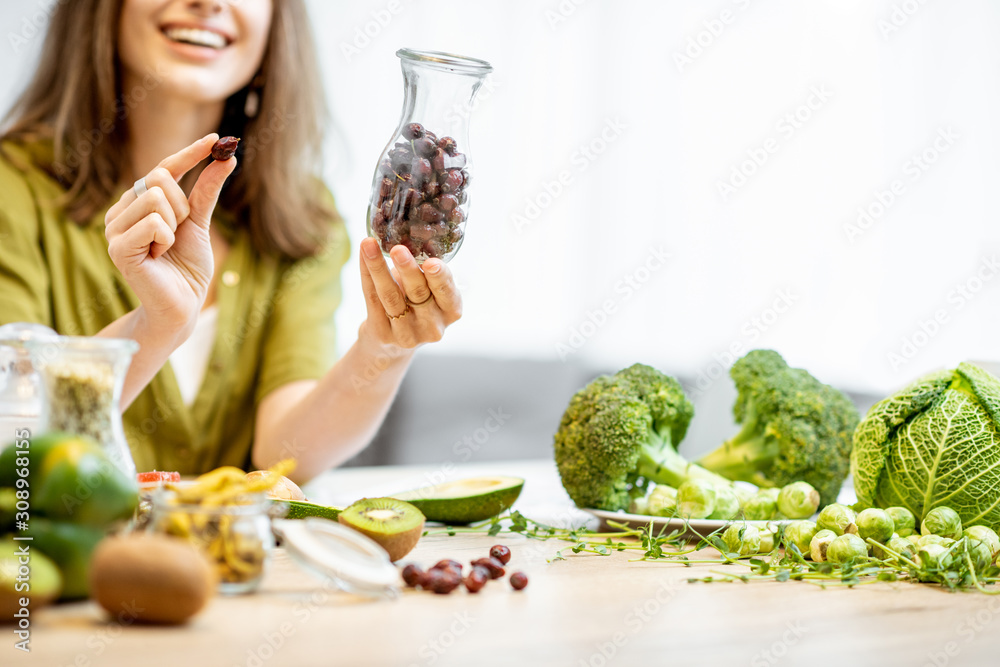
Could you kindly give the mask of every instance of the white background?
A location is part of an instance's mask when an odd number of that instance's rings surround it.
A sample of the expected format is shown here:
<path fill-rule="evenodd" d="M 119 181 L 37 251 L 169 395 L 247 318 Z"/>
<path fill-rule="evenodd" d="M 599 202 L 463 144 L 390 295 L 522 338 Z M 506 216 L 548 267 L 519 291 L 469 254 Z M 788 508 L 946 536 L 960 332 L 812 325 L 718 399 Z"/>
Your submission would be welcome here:
<path fill-rule="evenodd" d="M 404 45 L 487 58 L 496 67 L 492 86 L 473 115 L 473 146 L 477 175 L 467 242 L 452 264 L 466 295 L 465 318 L 425 354 L 469 353 L 505 357 L 556 358 L 569 347 L 568 359 L 615 367 L 641 360 L 706 384 L 719 373 L 730 346 L 770 346 L 827 381 L 852 389 L 882 393 L 927 370 L 968 358 L 1000 359 L 999 269 L 982 263 L 1000 252 L 996 194 L 1000 73 L 1000 6 L 987 0 L 724 0 L 693 2 L 421 2 L 318 2 L 309 2 L 320 42 L 326 87 L 340 135 L 327 142 L 328 177 L 355 241 L 361 238 L 372 170 L 398 119 L 403 94 L 396 50 Z M 0 107 L 6 108 L 31 70 L 39 36 L 17 53 L 10 42 L 53 2 L 0 3 Z M 364 316 L 355 254 L 345 272 L 346 299 L 339 316 L 344 347 Z M 852 243 L 844 228 L 857 222 L 859 207 L 877 209 L 895 179 L 900 193 Z M 583 171 L 575 155 L 600 135 L 610 120 L 625 127 Z M 544 185 L 569 169 L 573 183 L 549 202 Z M 718 190 L 742 164 L 751 175 L 726 198 Z M 655 248 L 672 255 L 664 267 L 645 274 L 643 266 Z M 527 216 L 529 200 L 546 206 L 519 230 L 515 215 Z M 646 280 L 636 292 L 624 288 L 624 276 Z M 748 160 L 770 146 L 773 150 L 759 167 Z M 771 310 L 781 295 L 790 304 L 781 315 Z M 925 152 L 933 162 L 920 169 L 913 160 Z M 598 313 L 609 299 L 615 312 L 604 318 Z M 953 137 L 933 148 L 940 131 Z"/>

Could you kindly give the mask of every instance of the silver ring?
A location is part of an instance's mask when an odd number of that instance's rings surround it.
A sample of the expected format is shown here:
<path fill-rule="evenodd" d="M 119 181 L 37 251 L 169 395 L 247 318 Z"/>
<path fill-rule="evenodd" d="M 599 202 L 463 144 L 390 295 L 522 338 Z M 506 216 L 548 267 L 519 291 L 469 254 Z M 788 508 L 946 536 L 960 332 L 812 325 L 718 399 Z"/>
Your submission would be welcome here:
<path fill-rule="evenodd" d="M 147 192 L 147 188 L 144 176 L 136 181 L 133 187 L 133 191 L 137 198 L 140 197 Z"/>

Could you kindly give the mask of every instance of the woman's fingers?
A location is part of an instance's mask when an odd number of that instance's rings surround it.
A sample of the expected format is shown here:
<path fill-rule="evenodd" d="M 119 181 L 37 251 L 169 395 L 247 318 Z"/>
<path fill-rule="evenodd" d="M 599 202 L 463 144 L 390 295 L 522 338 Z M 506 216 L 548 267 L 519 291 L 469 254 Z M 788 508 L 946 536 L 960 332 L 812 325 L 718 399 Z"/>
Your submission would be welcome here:
<path fill-rule="evenodd" d="M 421 304 L 431 298 L 432 294 L 422 270 L 406 247 L 399 245 L 392 248 L 390 255 L 397 270 L 402 288 L 405 295 L 411 303 Z"/>
<path fill-rule="evenodd" d="M 109 253 L 116 266 L 121 270 L 125 266 L 136 265 L 151 255 L 155 257 L 161 255 L 174 244 L 174 232 L 159 213 L 153 212 L 146 216 L 109 242 Z"/>
<path fill-rule="evenodd" d="M 450 270 L 444 262 L 439 259 L 428 259 L 423 265 L 423 273 L 437 305 L 444 315 L 446 323 L 450 324 L 460 318 L 462 313 L 462 300 Z"/>
<path fill-rule="evenodd" d="M 226 180 L 236 168 L 237 158 L 230 158 L 229 160 L 212 162 L 204 169 L 194 186 L 189 200 L 190 206 L 189 220 L 206 229 L 210 226 L 211 218 Z"/>
<path fill-rule="evenodd" d="M 151 173 L 145 176 L 147 189 L 155 185 L 161 186 L 173 202 L 176 197 L 166 186 L 169 181 L 176 183 L 189 171 L 210 155 L 212 146 L 219 138 L 217 134 L 212 133 L 193 143 L 187 147 L 163 160 Z M 116 218 L 130 205 L 137 200 L 134 189 L 124 191 L 119 201 L 107 212 L 106 222 Z M 174 201 L 178 219 L 182 221 L 187 218 L 187 204 Z M 179 215 L 183 211 L 185 215 Z"/>
<path fill-rule="evenodd" d="M 387 316 L 401 316 L 406 310 L 407 306 L 400 288 L 392 276 L 375 239 L 368 237 L 361 242 L 361 250 L 362 260 L 366 265 L 376 292 Z"/>
<path fill-rule="evenodd" d="M 108 222 L 106 230 L 106 235 L 109 240 L 125 232 L 140 221 L 155 212 L 159 214 L 172 231 L 176 230 L 179 220 L 185 219 L 177 214 L 164 190 L 157 186 L 153 186 L 145 193 L 129 206 L 116 218 Z"/>

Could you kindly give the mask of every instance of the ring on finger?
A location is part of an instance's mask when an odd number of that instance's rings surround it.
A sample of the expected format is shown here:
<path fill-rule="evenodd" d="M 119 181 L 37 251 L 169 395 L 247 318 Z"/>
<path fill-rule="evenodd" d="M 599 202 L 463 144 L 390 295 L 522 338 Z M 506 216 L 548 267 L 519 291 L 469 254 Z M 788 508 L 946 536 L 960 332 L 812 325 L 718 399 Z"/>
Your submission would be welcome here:
<path fill-rule="evenodd" d="M 407 304 L 404 309 L 404 310 L 400 315 L 394 316 L 390 315 L 386 313 L 387 317 L 392 321 L 400 319 L 406 316 L 410 309 L 409 303 L 407 299 Z"/>
<path fill-rule="evenodd" d="M 148 191 L 147 187 L 145 177 L 138 179 L 134 184 L 133 191 L 137 198 L 140 197 Z"/>
<path fill-rule="evenodd" d="M 408 296 L 404 296 L 407 306 L 420 306 L 426 304 L 435 298 L 432 292 L 428 297 L 423 300 L 419 302 L 415 302 L 410 300 Z"/>

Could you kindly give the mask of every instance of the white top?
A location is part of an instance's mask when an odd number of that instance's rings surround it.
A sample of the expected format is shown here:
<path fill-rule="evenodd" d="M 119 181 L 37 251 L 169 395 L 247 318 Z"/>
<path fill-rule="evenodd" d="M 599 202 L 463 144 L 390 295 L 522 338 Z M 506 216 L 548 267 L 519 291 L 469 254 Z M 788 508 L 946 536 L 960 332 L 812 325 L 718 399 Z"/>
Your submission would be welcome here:
<path fill-rule="evenodd" d="M 193 331 L 189 338 L 170 355 L 169 359 L 178 383 L 181 395 L 186 405 L 193 405 L 205 376 L 217 329 L 218 309 L 215 304 L 201 311 Z"/>

